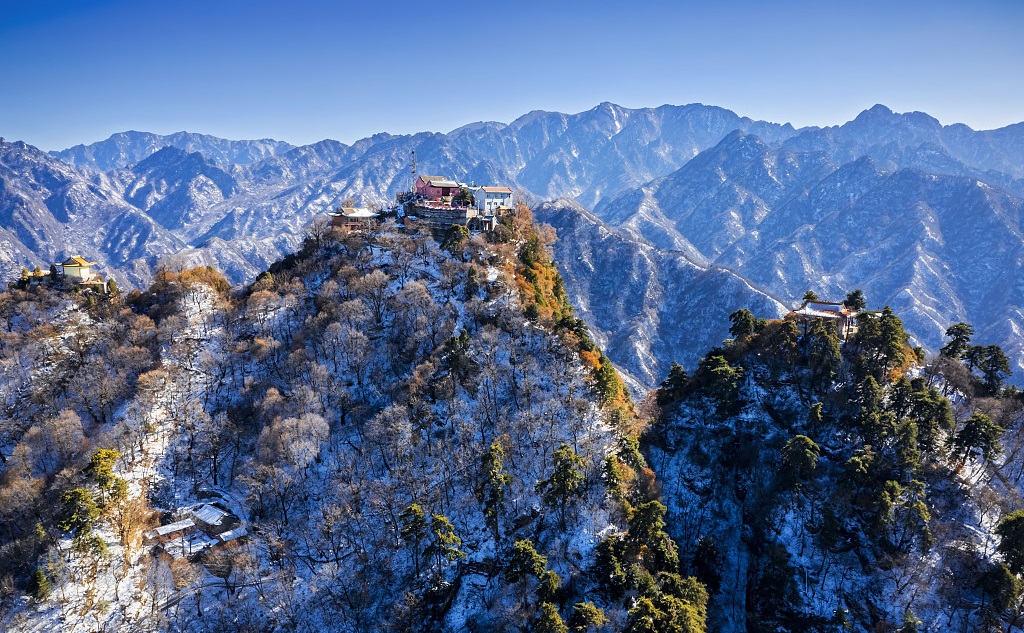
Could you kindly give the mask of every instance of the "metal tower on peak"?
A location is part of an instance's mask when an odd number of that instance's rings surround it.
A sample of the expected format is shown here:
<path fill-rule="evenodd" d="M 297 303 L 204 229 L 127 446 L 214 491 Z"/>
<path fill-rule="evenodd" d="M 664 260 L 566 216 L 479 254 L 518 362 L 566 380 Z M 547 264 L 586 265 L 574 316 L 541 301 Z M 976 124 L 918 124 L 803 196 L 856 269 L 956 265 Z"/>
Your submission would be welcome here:
<path fill-rule="evenodd" d="M 411 161 L 410 165 L 411 171 L 411 185 L 409 191 L 414 193 L 416 190 L 416 180 L 417 176 L 416 174 L 417 170 L 416 163 L 416 153 L 414 149 L 411 152 Z"/>

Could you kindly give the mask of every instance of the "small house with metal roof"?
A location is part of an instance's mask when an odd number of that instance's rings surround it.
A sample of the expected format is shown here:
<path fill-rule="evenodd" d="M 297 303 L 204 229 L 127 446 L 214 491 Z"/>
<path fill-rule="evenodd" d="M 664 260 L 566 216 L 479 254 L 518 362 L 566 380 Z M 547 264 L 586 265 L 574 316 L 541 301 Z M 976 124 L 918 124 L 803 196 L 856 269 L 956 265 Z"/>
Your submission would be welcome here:
<path fill-rule="evenodd" d="M 364 230 L 372 228 L 380 219 L 380 214 L 374 212 L 369 209 L 360 207 L 338 207 L 334 212 L 329 214 L 331 218 L 331 225 L 335 228 L 351 230 Z"/>
<path fill-rule="evenodd" d="M 814 320 L 820 320 L 835 323 L 839 336 L 844 338 L 856 331 L 857 327 L 856 317 L 860 312 L 848 308 L 845 303 L 820 301 L 805 301 L 802 306 L 786 315 L 786 319 L 792 319 L 799 323 L 808 323 Z"/>
<path fill-rule="evenodd" d="M 507 210 L 511 209 L 513 205 L 512 201 L 513 193 L 511 189 L 507 187 L 481 186 L 474 193 L 474 201 L 478 210 L 487 215 L 492 215 L 502 210 Z"/>
<path fill-rule="evenodd" d="M 459 183 L 449 178 L 440 176 L 421 176 L 416 180 L 415 193 L 418 195 L 430 199 L 439 199 L 443 197 L 456 195 L 459 191 L 460 187 Z"/>

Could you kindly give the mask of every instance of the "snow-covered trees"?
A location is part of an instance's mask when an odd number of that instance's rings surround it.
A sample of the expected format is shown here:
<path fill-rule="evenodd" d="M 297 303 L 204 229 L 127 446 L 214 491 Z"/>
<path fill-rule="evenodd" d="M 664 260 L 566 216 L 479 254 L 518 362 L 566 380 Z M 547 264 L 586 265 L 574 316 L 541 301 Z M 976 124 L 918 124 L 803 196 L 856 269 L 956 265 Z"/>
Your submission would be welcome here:
<path fill-rule="evenodd" d="M 71 464 L 83 452 L 85 438 L 81 419 L 74 411 L 64 410 L 53 417 L 48 417 L 40 424 L 29 429 L 23 438 L 30 449 L 39 472 L 50 477 Z"/>
<path fill-rule="evenodd" d="M 260 457 L 269 463 L 286 465 L 298 473 L 305 475 L 313 461 L 319 457 L 321 448 L 328 438 L 329 430 L 327 423 L 321 416 L 314 413 L 307 413 L 300 416 L 275 420 L 260 433 L 258 444 Z"/>
<path fill-rule="evenodd" d="M 752 334 L 744 314 L 734 313 L 735 339 L 708 353 L 692 376 L 675 368 L 656 396 L 663 417 L 644 435 L 644 453 L 658 472 L 679 474 L 660 478 L 666 506 L 665 530 L 678 542 L 681 562 L 712 590 L 710 620 L 723 629 L 776 630 L 821 626 L 882 626 L 897 630 L 959 627 L 971 630 L 1015 626 L 1019 611 L 1019 578 L 991 550 L 994 520 L 1021 492 L 1013 478 L 1024 469 L 1016 433 L 1024 418 L 1016 392 L 985 385 L 983 347 L 970 345 L 971 328 L 962 323 L 949 329 L 954 340 L 922 375 L 910 368 L 923 357 L 910 349 L 899 318 L 887 308 L 877 313 L 861 312 L 858 333 L 841 342 L 828 324 L 812 322 L 799 329 L 790 321 L 770 321 Z M 630 586 L 624 540 L 608 539 L 597 554 L 608 591 L 624 592 Z M 652 597 L 631 610 L 630 627 L 650 626 L 664 610 Z M 1010 549 L 1000 554 L 1008 563 L 1013 554 L 1012 515 L 1006 515 L 1003 541 Z"/>
<path fill-rule="evenodd" d="M 354 291 L 367 305 L 376 323 L 382 324 L 387 313 L 389 299 L 393 292 L 388 275 L 377 268 L 356 281 L 353 285 Z"/>
<path fill-rule="evenodd" d="M 53 302 L 28 329 L 0 293 L 5 328 L 0 352 L 16 345 L 26 367 L 51 354 L 46 380 L 33 380 L 27 428 L 5 428 L 9 458 L 0 489 L 0 562 L 23 590 L 50 582 L 54 592 L 84 606 L 86 592 L 110 603 L 87 612 L 108 629 L 144 613 L 153 626 L 209 630 L 273 619 L 302 630 L 451 630 L 472 626 L 583 631 L 623 627 L 632 602 L 597 592 L 596 549 L 603 533 L 623 534 L 625 567 L 666 596 L 673 582 L 653 575 L 678 572 L 674 545 L 659 526 L 656 478 L 626 432 L 641 426 L 620 376 L 573 313 L 547 248 L 554 235 L 531 230 L 528 213 L 521 209 L 499 233 L 500 244 L 475 237 L 444 251 L 428 236 L 409 236 L 386 224 L 379 232 L 341 237 L 317 228 L 300 252 L 275 264 L 251 286 L 231 293 L 210 269 L 160 271 L 151 289 L 92 311 Z M 152 527 L 191 517 L 206 502 L 231 510 L 230 523 L 248 534 L 223 545 L 205 541 L 215 530 L 198 519 L 166 540 Z M 532 551 L 526 575 L 502 572 L 526 542 Z M 2 393 L 17 394 L 16 371 L 9 371 Z M 620 477 L 606 484 L 601 472 L 612 461 Z M 70 310 L 73 318 L 52 319 L 58 309 Z M 140 548 L 144 532 L 155 540 Z"/>

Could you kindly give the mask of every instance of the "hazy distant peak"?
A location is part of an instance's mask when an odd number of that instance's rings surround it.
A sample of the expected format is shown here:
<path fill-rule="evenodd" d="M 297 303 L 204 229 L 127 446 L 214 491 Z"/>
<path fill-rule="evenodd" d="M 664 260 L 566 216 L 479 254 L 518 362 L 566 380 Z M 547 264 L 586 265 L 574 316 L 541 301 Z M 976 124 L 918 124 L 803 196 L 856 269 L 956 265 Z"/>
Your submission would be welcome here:
<path fill-rule="evenodd" d="M 157 168 L 165 168 L 189 164 L 197 166 L 203 165 L 213 166 L 212 162 L 207 159 L 199 152 L 190 152 L 174 146 L 165 146 L 132 166 L 132 171 L 139 172 L 150 171 Z"/>
<path fill-rule="evenodd" d="M 283 156 L 299 154 L 303 152 L 314 151 L 318 152 L 331 151 L 342 151 L 348 149 L 349 146 L 339 141 L 332 139 L 325 139 L 306 145 L 295 147 L 284 153 Z"/>
<path fill-rule="evenodd" d="M 731 154 L 739 154 L 747 156 L 752 156 L 761 153 L 770 149 L 768 145 L 756 134 L 742 129 L 736 129 L 726 135 L 713 149 L 717 152 L 727 152 Z"/>
<path fill-rule="evenodd" d="M 937 119 L 923 112 L 915 111 L 904 113 L 896 113 L 884 105 L 877 104 L 860 113 L 849 125 L 867 125 L 878 124 L 889 125 L 903 123 L 916 127 L 940 129 L 942 125 Z"/>
<path fill-rule="evenodd" d="M 889 108 L 882 104 L 876 104 L 857 115 L 856 119 L 886 118 L 890 117 L 895 113 Z"/>
<path fill-rule="evenodd" d="M 54 157 L 74 166 L 108 171 L 112 169 L 120 169 L 140 161 L 166 146 L 173 146 L 191 152 L 199 152 L 211 160 L 222 165 L 235 164 L 251 164 L 272 156 L 281 154 L 295 147 L 291 144 L 271 139 L 249 140 L 228 140 L 209 135 L 182 131 L 167 135 L 135 131 L 126 131 L 113 134 L 105 140 L 85 145 L 80 144 L 67 149 L 49 153 Z"/>
<path fill-rule="evenodd" d="M 477 122 L 471 123 L 455 128 L 448 133 L 449 137 L 463 133 L 473 132 L 489 128 L 499 131 L 505 129 L 509 125 L 504 123 L 495 121 L 481 121 Z"/>
<path fill-rule="evenodd" d="M 508 125 L 509 128 L 518 129 L 523 127 L 539 119 L 554 115 L 556 116 L 560 114 L 558 113 L 541 110 L 533 110 L 517 118 Z"/>

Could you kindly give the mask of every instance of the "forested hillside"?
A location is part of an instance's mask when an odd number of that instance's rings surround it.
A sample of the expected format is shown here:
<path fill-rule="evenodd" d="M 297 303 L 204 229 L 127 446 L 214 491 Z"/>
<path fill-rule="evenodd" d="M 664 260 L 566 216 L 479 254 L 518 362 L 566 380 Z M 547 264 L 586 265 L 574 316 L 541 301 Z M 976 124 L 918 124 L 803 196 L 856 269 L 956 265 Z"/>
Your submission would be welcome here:
<path fill-rule="evenodd" d="M 214 268 L 161 270 L 147 291 L 104 297 L 40 286 L 0 293 L 0 602 L 3 628 L 18 631 L 738 631 L 1013 631 L 1024 621 L 1024 550 L 1022 398 L 1006 381 L 1011 365 L 1000 347 L 979 340 L 966 322 L 948 326 L 946 345 L 932 358 L 914 347 L 893 310 L 861 311 L 855 332 L 842 335 L 828 323 L 766 319 L 745 309 L 732 312 L 730 338 L 689 367 L 673 366 L 659 389 L 637 404 L 572 307 L 550 252 L 556 235 L 520 207 L 488 237 L 453 229 L 440 240 L 386 223 L 376 231 L 351 233 L 310 225 L 301 250 L 274 264 L 249 286 L 232 288 Z M 863 308 L 859 290 L 847 300 Z"/>
<path fill-rule="evenodd" d="M 643 435 L 643 451 L 663 485 L 668 533 L 679 543 L 683 572 L 694 574 L 708 589 L 710 631 L 1019 631 L 1024 611 L 1021 592 L 1022 528 L 1022 400 L 1015 388 L 1003 388 L 1009 365 L 998 346 L 973 344 L 970 324 L 953 324 L 941 354 L 925 363 L 922 350 L 910 348 L 899 317 L 887 309 L 860 313 L 857 332 L 841 339 L 834 326 L 820 322 L 765 321 L 742 309 L 732 314 L 732 338 L 708 353 L 690 373 L 676 365 L 655 395 L 658 422 Z"/>
<path fill-rule="evenodd" d="M 491 241 L 454 231 L 441 242 L 386 225 L 376 232 L 348 234 L 313 226 L 301 251 L 278 262 L 248 287 L 232 289 L 214 269 L 161 270 L 149 290 L 108 299 L 38 287 L 0 293 L 0 457 L 0 629 L 26 631 L 464 631 L 703 631 L 707 593 L 694 579 L 680 576 L 676 547 L 665 531 L 658 483 L 637 448 L 642 424 L 618 375 L 573 314 L 549 254 L 550 230 L 535 230 L 522 209 L 501 225 Z"/>

